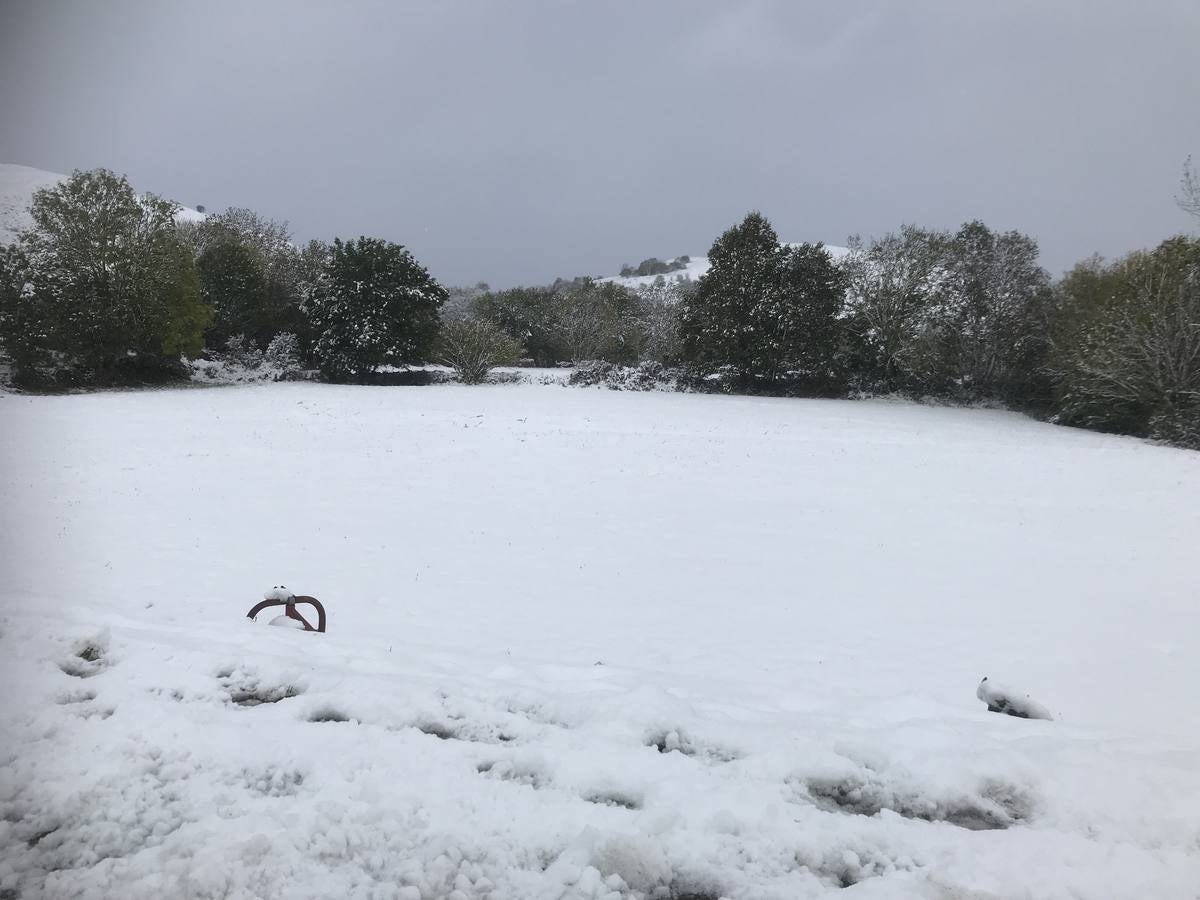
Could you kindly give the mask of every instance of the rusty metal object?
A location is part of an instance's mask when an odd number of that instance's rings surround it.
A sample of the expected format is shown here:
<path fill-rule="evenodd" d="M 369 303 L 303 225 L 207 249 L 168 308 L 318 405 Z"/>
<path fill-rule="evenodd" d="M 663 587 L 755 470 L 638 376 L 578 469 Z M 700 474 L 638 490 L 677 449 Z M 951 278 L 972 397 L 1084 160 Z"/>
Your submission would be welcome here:
<path fill-rule="evenodd" d="M 286 600 L 274 599 L 266 599 L 258 603 L 247 613 L 247 617 L 253 619 L 264 609 L 274 606 L 284 606 L 286 616 L 300 622 L 306 631 L 314 631 L 324 633 L 326 629 L 326 613 L 322 604 L 314 597 L 300 595 Z M 296 608 L 296 604 L 305 603 L 314 607 L 317 612 L 317 625 L 315 629 L 304 616 Z"/>

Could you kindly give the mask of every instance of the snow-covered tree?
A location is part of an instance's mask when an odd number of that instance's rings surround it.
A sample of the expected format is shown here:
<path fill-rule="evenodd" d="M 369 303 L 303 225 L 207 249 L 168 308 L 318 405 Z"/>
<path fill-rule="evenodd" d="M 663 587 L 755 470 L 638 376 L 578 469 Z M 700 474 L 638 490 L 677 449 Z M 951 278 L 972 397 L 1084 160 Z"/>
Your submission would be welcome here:
<path fill-rule="evenodd" d="M 640 362 L 654 361 L 667 366 L 675 365 L 680 361 L 681 350 L 680 327 L 680 312 L 683 299 L 695 289 L 695 282 L 667 282 L 658 280 L 637 289 L 641 327 L 643 333 Z"/>
<path fill-rule="evenodd" d="M 1200 222 L 1200 175 L 1193 166 L 1192 160 L 1189 156 L 1184 165 L 1180 188 L 1180 193 L 1177 198 L 1177 202 L 1180 208 Z"/>
<path fill-rule="evenodd" d="M 847 280 L 845 322 L 861 383 L 874 389 L 891 390 L 907 388 L 929 389 L 936 375 L 938 355 L 935 346 L 942 332 L 940 325 L 946 310 L 945 248 L 950 238 L 947 234 L 904 225 L 899 233 L 889 233 L 866 244 L 855 236 L 848 241 L 851 253 L 840 263 Z"/>
<path fill-rule="evenodd" d="M 0 313 L 0 330 L 17 364 L 37 360 L 74 373 L 74 377 L 107 381 L 118 376 L 118 369 L 138 368 L 143 375 L 178 358 L 181 353 L 197 353 L 210 310 L 202 301 L 193 258 L 174 221 L 178 205 L 151 195 L 137 195 L 124 177 L 99 169 L 75 173 L 58 185 L 36 192 L 30 209 L 33 225 L 20 234 L 16 247 L 3 266 L 8 284 L 0 293 L 5 308 Z M 28 371 L 18 374 L 32 379 L 39 373 Z"/>
<path fill-rule="evenodd" d="M 611 282 L 596 282 L 588 277 L 561 288 L 558 295 L 557 333 L 572 361 L 599 360 L 626 364 L 638 361 L 643 336 L 636 297 L 622 286 Z"/>
<path fill-rule="evenodd" d="M 844 278 L 823 246 L 810 244 L 782 248 L 771 224 L 756 211 L 719 237 L 709 252 L 711 268 L 681 307 L 681 330 L 686 358 L 704 369 L 732 368 L 745 388 L 758 378 L 772 383 L 785 378 L 827 380 L 834 365 L 837 324 L 845 287 Z"/>
<path fill-rule="evenodd" d="M 356 240 L 334 240 L 325 270 L 307 306 L 317 336 L 315 350 L 322 373 L 332 380 L 359 380 L 386 363 L 419 362 L 430 358 L 438 332 L 440 308 L 446 299 L 446 292 L 403 246 L 378 239 L 362 237 Z"/>
<path fill-rule="evenodd" d="M 196 251 L 204 296 L 215 310 L 214 320 L 206 335 L 209 346 L 220 346 L 233 334 L 243 334 L 261 349 L 279 332 L 295 332 L 303 345 L 309 342 L 302 313 L 304 260 L 302 251 L 294 245 L 286 223 L 276 222 L 245 208 L 230 208 L 224 212 L 182 227 Z"/>
<path fill-rule="evenodd" d="M 1178 237 L 1166 241 L 1153 251 L 1135 253 L 1108 266 L 1097 258 L 1078 265 L 1061 281 L 1051 361 L 1056 383 L 1058 408 L 1064 421 L 1088 426 L 1160 437 L 1200 447 L 1200 239 Z"/>
<path fill-rule="evenodd" d="M 1036 373 L 1041 370 L 1047 346 L 1047 318 L 1051 289 L 1049 274 L 1038 265 L 1038 245 L 1032 238 L 1015 231 L 998 233 L 975 221 L 963 225 L 946 246 L 944 286 L 948 307 L 943 329 L 946 372 L 961 393 L 1010 399 L 1022 399 L 1035 389 Z"/>

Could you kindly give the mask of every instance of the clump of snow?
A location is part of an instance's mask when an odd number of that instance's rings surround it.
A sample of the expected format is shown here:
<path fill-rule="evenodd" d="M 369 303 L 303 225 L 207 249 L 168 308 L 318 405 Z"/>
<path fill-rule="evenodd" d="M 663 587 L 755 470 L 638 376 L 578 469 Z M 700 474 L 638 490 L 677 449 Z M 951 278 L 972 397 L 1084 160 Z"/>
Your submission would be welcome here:
<path fill-rule="evenodd" d="M 295 594 L 289 589 L 282 585 L 276 585 L 264 592 L 263 597 L 264 600 L 289 602 L 295 599 Z"/>
<path fill-rule="evenodd" d="M 1048 709 L 1032 699 L 1029 695 L 991 681 L 985 676 L 977 686 L 976 697 L 986 703 L 989 711 L 1002 713 L 1021 718 L 1050 720 L 1054 718 Z"/>

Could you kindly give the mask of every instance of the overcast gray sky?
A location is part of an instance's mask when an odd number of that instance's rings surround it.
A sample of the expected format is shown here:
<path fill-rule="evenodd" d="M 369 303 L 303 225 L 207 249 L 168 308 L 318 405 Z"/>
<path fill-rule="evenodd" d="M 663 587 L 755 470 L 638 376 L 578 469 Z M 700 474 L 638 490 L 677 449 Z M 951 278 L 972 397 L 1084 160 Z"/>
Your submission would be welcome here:
<path fill-rule="evenodd" d="M 948 227 L 977 216 L 995 228 L 1020 228 L 1040 239 L 1044 264 L 1055 274 L 1088 253 L 1118 254 L 1191 227 L 1173 202 L 1184 158 L 1200 152 L 1200 3 L 1195 0 L 963 0 L 884 2 L 442 2 L 438 3 L 90 2 L 3 0 L 0 4 L 0 160 L 57 171 L 104 166 L 127 174 L 136 187 L 214 210 L 237 204 L 289 222 L 297 238 L 374 235 L 406 244 L 443 282 L 543 283 L 558 275 L 614 272 L 622 262 L 706 251 L 715 236 L 751 209 L 762 209 L 784 239 L 842 243 L 849 233 L 880 234 L 905 222 Z"/>

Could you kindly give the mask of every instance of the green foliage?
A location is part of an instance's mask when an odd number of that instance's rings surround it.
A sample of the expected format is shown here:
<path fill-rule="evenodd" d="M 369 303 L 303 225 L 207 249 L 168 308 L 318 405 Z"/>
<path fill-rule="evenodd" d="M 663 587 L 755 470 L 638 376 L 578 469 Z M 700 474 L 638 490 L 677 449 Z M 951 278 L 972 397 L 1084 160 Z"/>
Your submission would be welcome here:
<path fill-rule="evenodd" d="M 1157 436 L 1183 443 L 1200 443 L 1200 239 L 1177 237 L 1164 242 L 1153 251 L 1134 253 L 1106 267 L 1098 258 L 1078 265 L 1060 282 L 1054 324 L 1051 364 L 1054 374 L 1058 409 L 1063 421 L 1108 430 Z"/>
<path fill-rule="evenodd" d="M 439 327 L 439 310 L 446 299 L 446 292 L 403 246 L 375 238 L 362 237 L 348 241 L 334 240 L 328 260 L 307 306 L 317 336 L 315 350 L 323 376 L 335 381 L 362 380 L 381 365 L 423 361 L 431 356 Z"/>
<path fill-rule="evenodd" d="M 521 347 L 515 340 L 491 322 L 469 318 L 458 318 L 444 324 L 440 337 L 440 359 L 454 370 L 460 381 L 466 384 L 477 384 L 486 380 L 489 372 L 492 367 L 515 363 L 520 356 Z"/>
<path fill-rule="evenodd" d="M 845 289 L 845 278 L 821 245 L 804 244 L 793 248 L 781 247 L 774 229 L 761 213 L 750 213 L 739 226 L 727 230 L 713 245 L 709 254 L 711 267 L 681 309 L 681 330 L 685 358 L 705 370 L 733 369 L 744 387 L 760 379 L 772 384 L 782 379 L 798 380 L 812 384 L 827 383 L 834 375 L 838 337 L 837 319 Z"/>
<path fill-rule="evenodd" d="M 202 297 L 214 310 L 213 320 L 205 338 L 210 346 L 223 346 L 233 335 L 245 335 L 257 344 L 265 338 L 269 340 L 275 324 L 268 308 L 269 291 L 265 268 L 261 259 L 248 244 L 234 239 L 208 245 L 200 254 L 196 263 L 202 288 Z"/>
<path fill-rule="evenodd" d="M 538 366 L 553 366 L 571 356 L 562 338 L 559 326 L 560 305 L 555 290 L 545 287 L 519 287 L 503 291 L 483 293 L 472 300 L 470 309 L 473 317 L 491 322 L 521 345 L 527 357 L 532 358 Z"/>
<path fill-rule="evenodd" d="M 248 209 L 231 208 L 202 222 L 186 225 L 184 231 L 195 249 L 203 295 L 216 314 L 205 338 L 210 347 L 222 346 L 232 335 L 243 334 L 260 348 L 265 347 L 275 334 L 295 333 L 305 349 L 312 341 L 302 309 L 305 293 L 305 276 L 311 272 L 314 249 L 298 250 L 293 244 L 286 224 L 267 219 Z"/>
<path fill-rule="evenodd" d="M 135 362 L 143 371 L 197 349 L 210 312 L 201 299 L 193 259 L 174 222 L 177 205 L 153 196 L 136 194 L 124 178 L 102 169 L 76 173 L 57 186 L 36 192 L 31 206 L 32 226 L 20 235 L 16 248 L 4 257 L 0 330 L 21 378 L 27 381 L 81 380 L 110 381 Z"/>

